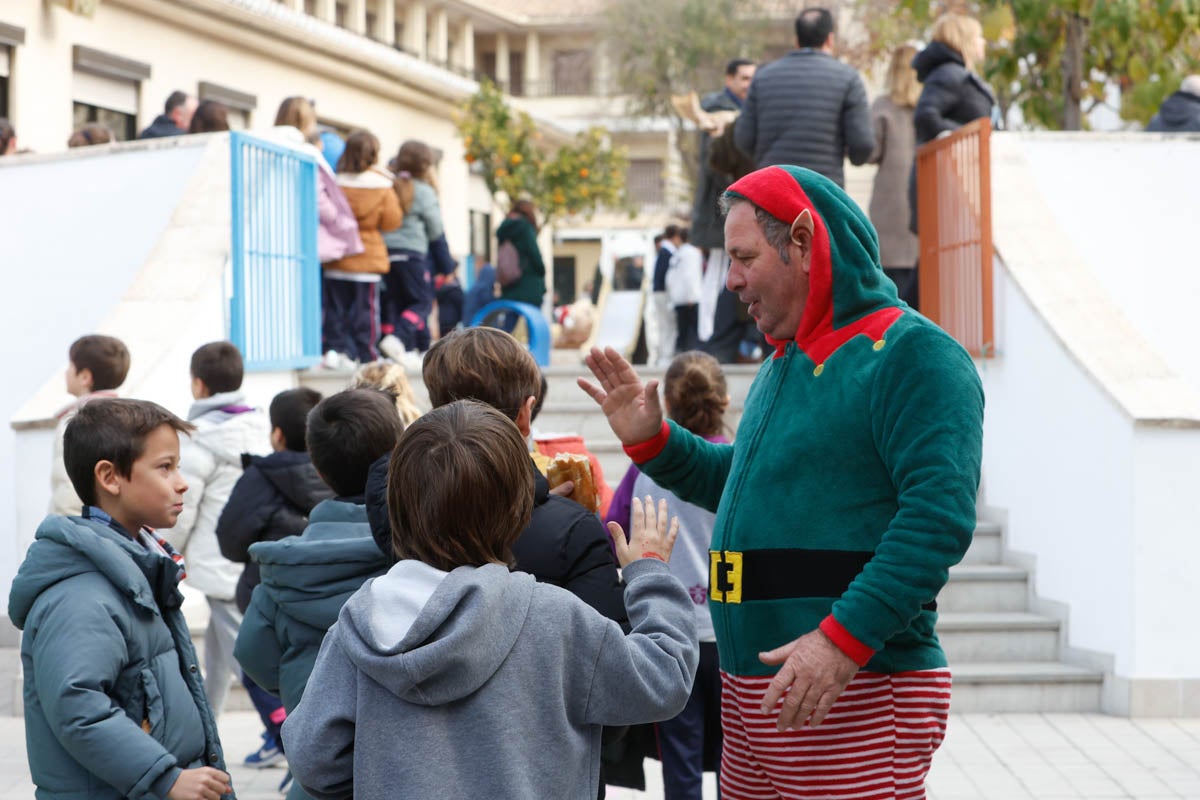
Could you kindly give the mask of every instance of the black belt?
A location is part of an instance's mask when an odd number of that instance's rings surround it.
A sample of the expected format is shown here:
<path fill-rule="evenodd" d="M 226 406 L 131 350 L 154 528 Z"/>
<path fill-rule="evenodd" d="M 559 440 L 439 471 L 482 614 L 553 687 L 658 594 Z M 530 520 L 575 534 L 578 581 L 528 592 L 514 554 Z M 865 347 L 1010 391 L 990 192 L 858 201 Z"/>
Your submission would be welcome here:
<path fill-rule="evenodd" d="M 716 602 L 737 603 L 753 601 L 801 598 L 837 598 L 841 596 L 873 556 L 873 552 L 857 551 L 802 549 L 760 549 L 741 552 L 729 551 L 710 551 L 710 598 Z M 937 604 L 935 600 L 921 606 L 922 610 L 936 611 Z"/>

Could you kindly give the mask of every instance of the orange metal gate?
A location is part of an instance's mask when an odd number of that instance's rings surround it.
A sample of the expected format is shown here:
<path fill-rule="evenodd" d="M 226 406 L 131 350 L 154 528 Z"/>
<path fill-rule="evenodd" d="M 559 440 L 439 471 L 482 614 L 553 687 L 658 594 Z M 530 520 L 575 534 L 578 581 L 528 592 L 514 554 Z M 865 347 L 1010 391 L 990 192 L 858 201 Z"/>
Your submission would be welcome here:
<path fill-rule="evenodd" d="M 993 252 L 991 220 L 990 141 L 991 123 L 981 118 L 919 148 L 917 155 L 918 219 L 920 247 L 919 278 L 920 312 L 947 331 L 976 357 L 994 357 L 992 268 Z"/>

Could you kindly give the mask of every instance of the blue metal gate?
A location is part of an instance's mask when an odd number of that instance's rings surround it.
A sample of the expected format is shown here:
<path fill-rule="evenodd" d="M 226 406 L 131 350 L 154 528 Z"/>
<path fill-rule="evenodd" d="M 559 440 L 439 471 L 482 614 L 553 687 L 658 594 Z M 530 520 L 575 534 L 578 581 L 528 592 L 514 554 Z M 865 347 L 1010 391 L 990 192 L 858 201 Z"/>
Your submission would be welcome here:
<path fill-rule="evenodd" d="M 317 163 L 313 156 L 241 132 L 230 133 L 231 151 L 232 239 L 232 286 L 229 339 L 242 351 L 246 370 L 262 371 L 306 368 L 321 358 L 321 309 L 320 266 L 317 253 Z"/>

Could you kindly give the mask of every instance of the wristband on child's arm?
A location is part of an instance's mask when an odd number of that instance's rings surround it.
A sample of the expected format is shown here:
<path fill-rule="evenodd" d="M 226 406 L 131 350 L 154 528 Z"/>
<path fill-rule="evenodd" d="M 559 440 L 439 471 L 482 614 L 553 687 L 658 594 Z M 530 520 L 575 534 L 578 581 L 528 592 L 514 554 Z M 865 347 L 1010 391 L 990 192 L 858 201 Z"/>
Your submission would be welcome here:
<path fill-rule="evenodd" d="M 667 559 L 661 555 L 655 552 L 651 551 L 644 551 L 641 556 L 643 558 L 650 558 L 659 560 L 667 564 Z"/>

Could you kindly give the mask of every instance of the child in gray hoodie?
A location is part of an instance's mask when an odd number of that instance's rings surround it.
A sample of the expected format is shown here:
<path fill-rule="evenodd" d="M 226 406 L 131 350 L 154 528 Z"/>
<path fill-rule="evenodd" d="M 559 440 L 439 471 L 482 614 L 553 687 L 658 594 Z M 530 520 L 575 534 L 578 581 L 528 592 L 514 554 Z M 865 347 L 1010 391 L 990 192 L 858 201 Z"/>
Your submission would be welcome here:
<path fill-rule="evenodd" d="M 616 523 L 609 525 L 627 585 L 625 599 L 632 629 L 630 635 L 565 590 L 509 569 L 511 546 L 528 523 L 533 502 L 533 477 L 525 443 L 513 422 L 489 406 L 460 400 L 429 412 L 405 431 L 391 457 L 388 498 L 397 563 L 387 574 L 367 582 L 345 605 L 323 644 L 303 699 L 284 724 L 283 736 L 295 778 L 315 798 L 447 797 L 593 799 L 597 792 L 602 727 L 659 721 L 676 716 L 688 700 L 698 660 L 697 634 L 690 596 L 666 566 L 679 526 L 668 526 L 665 510 L 634 500 L 630 542 Z"/>

